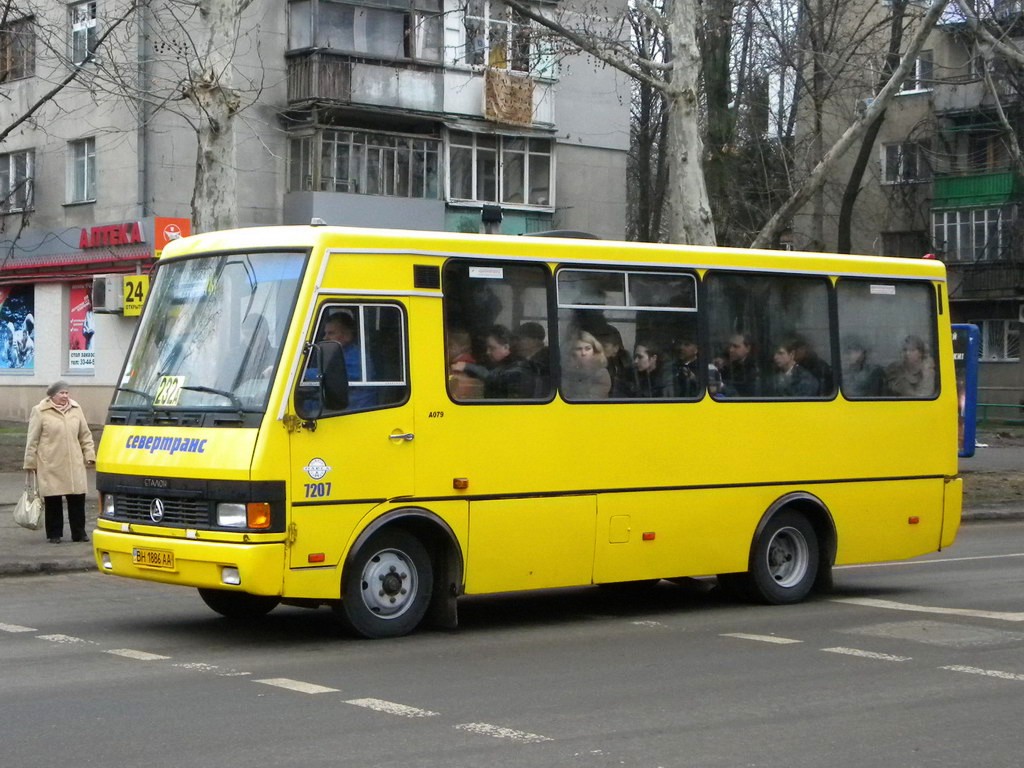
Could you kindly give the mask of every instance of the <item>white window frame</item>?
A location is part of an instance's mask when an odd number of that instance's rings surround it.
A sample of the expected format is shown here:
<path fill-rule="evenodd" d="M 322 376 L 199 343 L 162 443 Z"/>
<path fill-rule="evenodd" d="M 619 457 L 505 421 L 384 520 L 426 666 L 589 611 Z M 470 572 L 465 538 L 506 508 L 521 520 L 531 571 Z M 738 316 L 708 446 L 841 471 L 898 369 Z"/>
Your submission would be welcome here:
<path fill-rule="evenodd" d="M 96 146 L 94 137 L 88 137 L 68 143 L 67 185 L 67 203 L 77 203 L 94 202 L 96 198 Z"/>
<path fill-rule="evenodd" d="M 35 72 L 35 18 L 30 16 L 9 21 L 0 30 L 2 37 L 0 44 L 0 82 L 9 82 L 34 76 Z"/>
<path fill-rule="evenodd" d="M 981 335 L 980 358 L 981 362 L 1008 362 L 1015 363 L 1020 361 L 1020 339 L 1021 323 L 1015 320 L 1007 319 L 991 319 L 993 320 L 971 321 L 979 327 Z"/>
<path fill-rule="evenodd" d="M 72 64 L 83 64 L 95 50 L 98 33 L 99 0 L 87 0 L 68 6 L 70 25 L 70 56 Z"/>
<path fill-rule="evenodd" d="M 446 199 L 453 203 L 496 203 L 512 208 L 553 210 L 555 205 L 555 144 L 553 140 L 535 137 L 497 134 L 477 134 L 472 132 L 450 131 L 446 143 Z M 454 189 L 452 160 L 453 150 L 472 153 L 468 170 L 473 197 L 456 197 Z M 481 195 L 481 154 L 494 152 L 496 166 L 495 199 Z M 531 166 L 537 163 L 547 163 L 547 195 L 542 199 L 531 187 Z M 517 165 L 521 168 L 522 184 L 507 184 L 505 176 L 507 169 Z M 494 140 L 494 146 L 480 146 L 480 137 Z M 511 193 L 510 197 L 519 191 L 521 200 L 505 199 L 507 189 Z M 547 144 L 547 151 L 542 151 L 541 144 Z"/>
<path fill-rule="evenodd" d="M 901 87 L 900 94 L 932 91 L 934 81 L 934 52 L 930 50 L 922 50 L 915 60 L 913 72 L 908 75 Z"/>
<path fill-rule="evenodd" d="M 932 230 L 934 247 L 941 253 L 944 262 L 968 262 L 999 261 L 1008 242 L 1014 222 L 1014 212 L 1011 206 L 1002 207 L 970 208 L 932 211 Z M 995 242 L 990 242 L 991 234 L 995 234 Z"/>
<path fill-rule="evenodd" d="M 34 194 L 34 150 L 23 150 L 9 153 L 0 154 L 0 213 L 12 213 L 33 210 Z M 19 175 L 19 165 L 24 166 L 24 175 Z"/>
<path fill-rule="evenodd" d="M 498 0 L 468 0 L 465 5 L 462 26 L 464 38 L 462 61 L 473 68 L 487 68 L 526 73 L 531 73 L 541 68 L 537 41 L 530 20 L 517 14 Z M 526 43 L 525 55 L 519 50 L 524 39 Z"/>
<path fill-rule="evenodd" d="M 902 183 L 921 182 L 929 181 L 931 177 L 930 167 L 926 157 L 930 147 L 922 141 L 905 141 L 884 144 L 881 146 L 882 184 L 893 185 Z M 893 174 L 893 160 L 891 156 L 894 149 L 896 153 L 896 168 Z"/>

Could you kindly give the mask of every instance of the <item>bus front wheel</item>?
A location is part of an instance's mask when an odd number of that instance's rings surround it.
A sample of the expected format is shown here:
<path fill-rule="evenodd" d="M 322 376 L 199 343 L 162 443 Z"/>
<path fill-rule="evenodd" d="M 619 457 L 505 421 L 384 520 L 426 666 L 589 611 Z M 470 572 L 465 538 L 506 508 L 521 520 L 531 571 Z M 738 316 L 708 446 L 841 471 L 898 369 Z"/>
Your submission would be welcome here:
<path fill-rule="evenodd" d="M 359 550 L 351 562 L 345 578 L 340 610 L 344 619 L 354 632 L 366 638 L 398 637 L 409 633 L 421 622 L 428 608 L 433 585 L 433 574 L 429 555 L 420 541 L 414 536 L 400 529 L 385 529 L 373 535 Z"/>
<path fill-rule="evenodd" d="M 275 597 L 253 595 L 248 593 L 216 589 L 199 588 L 198 591 L 201 598 L 206 605 L 219 614 L 228 618 L 237 619 L 254 619 L 264 616 L 276 607 L 279 603 L 279 599 Z"/>
<path fill-rule="evenodd" d="M 749 577 L 755 596 L 770 604 L 790 604 L 804 599 L 813 587 L 819 566 L 818 540 L 814 528 L 803 514 L 790 510 L 785 510 L 773 516 L 764 527 L 754 544 L 751 555 Z"/>

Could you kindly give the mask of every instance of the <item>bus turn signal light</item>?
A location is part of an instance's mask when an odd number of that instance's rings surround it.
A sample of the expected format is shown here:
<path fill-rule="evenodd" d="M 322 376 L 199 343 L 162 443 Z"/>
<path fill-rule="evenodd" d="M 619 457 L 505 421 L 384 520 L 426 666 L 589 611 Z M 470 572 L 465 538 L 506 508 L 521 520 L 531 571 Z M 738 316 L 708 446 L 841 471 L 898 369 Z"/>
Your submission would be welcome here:
<path fill-rule="evenodd" d="M 247 503 L 247 527 L 255 529 L 265 529 L 270 527 L 271 521 L 271 512 L 269 503 L 253 502 Z"/>
<path fill-rule="evenodd" d="M 920 520 L 921 519 L 917 516 L 910 516 L 908 519 L 908 524 L 912 525 L 916 525 L 919 524 Z"/>
<path fill-rule="evenodd" d="M 650 531 L 648 532 L 642 532 L 642 541 L 651 541 L 655 540 L 656 536 L 655 532 Z"/>
<path fill-rule="evenodd" d="M 468 478 L 453 478 L 453 488 L 457 490 L 466 490 L 469 486 L 469 482 Z"/>

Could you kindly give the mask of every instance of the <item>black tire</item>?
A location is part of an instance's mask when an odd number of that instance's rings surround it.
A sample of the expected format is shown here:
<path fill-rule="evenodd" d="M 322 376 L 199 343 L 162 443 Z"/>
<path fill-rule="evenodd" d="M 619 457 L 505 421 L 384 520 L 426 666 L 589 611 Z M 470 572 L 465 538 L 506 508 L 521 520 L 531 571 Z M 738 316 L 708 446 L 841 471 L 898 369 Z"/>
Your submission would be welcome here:
<path fill-rule="evenodd" d="M 199 588 L 198 591 L 201 598 L 206 605 L 222 616 L 233 619 L 254 619 L 264 616 L 276 607 L 280 601 L 278 597 L 260 596 L 243 592 L 214 589 Z"/>
<path fill-rule="evenodd" d="M 433 574 L 431 560 L 425 548 L 415 536 L 399 529 L 377 532 L 360 548 L 346 570 L 340 613 L 353 632 L 367 638 L 399 637 L 413 631 L 423 619 L 428 609 L 433 585 Z"/>
<path fill-rule="evenodd" d="M 803 600 L 811 590 L 816 579 L 819 565 L 819 544 L 814 528 L 803 515 L 791 510 L 784 510 L 773 516 L 767 523 L 755 542 L 751 553 L 749 574 L 755 597 L 769 604 L 790 604 Z"/>

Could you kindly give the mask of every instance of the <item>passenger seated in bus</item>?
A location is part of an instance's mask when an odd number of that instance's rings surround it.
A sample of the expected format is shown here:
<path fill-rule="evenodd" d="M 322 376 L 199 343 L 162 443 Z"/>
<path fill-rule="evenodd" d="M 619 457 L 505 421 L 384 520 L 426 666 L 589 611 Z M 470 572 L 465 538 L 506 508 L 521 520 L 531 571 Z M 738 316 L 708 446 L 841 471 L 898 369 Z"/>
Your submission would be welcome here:
<path fill-rule="evenodd" d="M 809 372 L 796 362 L 796 342 L 790 340 L 778 345 L 772 355 L 776 370 L 772 377 L 768 394 L 777 397 L 798 398 L 817 397 L 820 393 L 820 382 Z"/>
<path fill-rule="evenodd" d="M 820 394 L 827 395 L 834 391 L 834 377 L 832 367 L 818 355 L 808 340 L 802 336 L 795 336 L 793 340 L 795 347 L 795 362 L 817 379 L 820 385 Z"/>
<path fill-rule="evenodd" d="M 504 325 L 494 325 L 486 336 L 486 352 L 489 362 L 487 367 L 476 363 L 458 362 L 452 364 L 449 369 L 454 373 L 465 373 L 482 381 L 484 397 L 488 399 L 530 399 L 534 397 L 535 383 L 533 374 L 526 362 L 512 350 L 512 340 L 510 331 Z"/>
<path fill-rule="evenodd" d="M 607 360 L 607 366 L 611 382 L 610 398 L 631 397 L 635 387 L 635 379 L 632 359 L 629 354 L 623 347 L 623 342 L 620 332 L 610 324 L 606 323 L 592 332 L 594 336 L 600 344 Z"/>
<path fill-rule="evenodd" d="M 721 370 L 723 383 L 722 395 L 746 397 L 758 397 L 761 393 L 760 372 L 753 354 L 753 342 L 751 336 L 745 333 L 732 334 L 729 340 L 727 351 L 728 358 Z"/>
<path fill-rule="evenodd" d="M 357 335 L 357 324 L 353 316 L 347 312 L 335 312 L 325 321 L 323 330 L 324 352 L 328 352 L 329 342 L 338 342 L 349 386 L 348 391 L 348 410 L 358 410 L 375 407 L 378 403 L 378 394 L 373 388 L 362 385 L 363 379 L 361 348 Z M 333 356 L 326 354 L 330 359 L 325 362 L 325 377 L 330 377 Z M 367 380 L 373 379 L 373 366 L 367 356 Z"/>
<path fill-rule="evenodd" d="M 550 392 L 551 382 L 550 349 L 545 343 L 546 333 L 542 324 L 535 322 L 525 322 L 518 327 L 513 340 L 513 350 L 528 363 L 533 373 L 536 388 L 535 395 L 539 398 L 546 398 Z"/>
<path fill-rule="evenodd" d="M 698 344 L 691 338 L 685 337 L 672 344 L 676 354 L 673 365 L 674 392 L 681 397 L 696 397 L 700 390 L 698 351 Z"/>
<path fill-rule="evenodd" d="M 856 338 L 850 338 L 845 341 L 843 354 L 842 385 L 844 394 L 849 397 L 877 397 L 883 395 L 884 385 L 884 372 L 880 366 L 870 363 L 868 359 L 868 351 L 864 343 Z"/>
<path fill-rule="evenodd" d="M 607 360 L 600 342 L 590 332 L 579 330 L 572 335 L 566 345 L 568 356 L 562 366 L 562 393 L 567 400 L 585 400 L 606 399 L 610 394 L 612 383 L 607 366 Z"/>
<path fill-rule="evenodd" d="M 476 364 L 476 359 L 472 353 L 471 346 L 471 340 L 469 332 L 463 329 L 457 328 L 448 331 L 447 357 L 450 371 L 449 376 L 449 391 L 454 400 L 464 400 L 481 399 L 483 395 L 483 383 L 481 379 L 474 378 L 464 371 L 455 371 L 450 368 L 456 363 L 463 363 Z"/>
<path fill-rule="evenodd" d="M 904 340 L 901 353 L 901 360 L 890 365 L 885 372 L 885 381 L 887 394 L 900 397 L 929 397 L 934 395 L 936 382 L 934 362 L 928 354 L 924 341 L 918 335 L 908 335 Z"/>
<path fill-rule="evenodd" d="M 666 357 L 652 341 L 642 340 L 635 346 L 633 359 L 634 367 L 633 396 L 640 398 L 669 398 L 674 396 L 673 376 L 672 368 Z"/>

